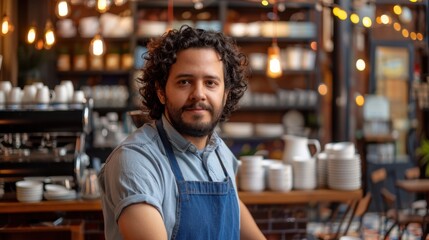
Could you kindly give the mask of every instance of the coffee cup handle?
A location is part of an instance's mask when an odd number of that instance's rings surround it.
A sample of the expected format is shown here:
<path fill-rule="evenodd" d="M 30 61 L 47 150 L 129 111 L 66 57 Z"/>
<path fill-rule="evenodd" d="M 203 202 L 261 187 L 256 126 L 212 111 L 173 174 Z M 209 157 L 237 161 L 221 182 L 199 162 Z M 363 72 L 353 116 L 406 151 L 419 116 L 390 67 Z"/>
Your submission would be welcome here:
<path fill-rule="evenodd" d="M 308 144 L 314 145 L 316 149 L 316 151 L 314 155 L 312 156 L 316 156 L 319 152 L 320 154 L 321 148 L 319 140 L 315 139 L 308 139 Z"/>
<path fill-rule="evenodd" d="M 56 94 L 54 90 L 49 90 L 49 93 L 50 101 L 54 100 L 56 96 Z"/>

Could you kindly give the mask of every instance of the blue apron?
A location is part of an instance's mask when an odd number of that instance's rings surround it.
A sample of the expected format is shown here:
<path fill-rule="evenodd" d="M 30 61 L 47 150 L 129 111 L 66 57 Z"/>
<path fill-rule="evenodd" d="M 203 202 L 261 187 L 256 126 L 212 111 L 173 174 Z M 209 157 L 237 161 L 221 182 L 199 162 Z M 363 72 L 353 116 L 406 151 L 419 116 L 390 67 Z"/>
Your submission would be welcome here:
<path fill-rule="evenodd" d="M 162 125 L 161 120 L 157 120 L 156 125 L 170 163 L 171 168 L 175 176 L 179 192 L 179 196 L 176 209 L 176 222 L 172 234 L 171 239 L 186 240 L 209 240 L 213 239 L 224 240 L 232 240 L 239 239 L 239 209 L 235 191 L 232 181 L 227 172 L 217 152 L 216 153 L 221 164 L 226 178 L 224 182 L 219 182 L 185 181 L 182 174 L 170 143 L 167 138 L 167 135 Z"/>

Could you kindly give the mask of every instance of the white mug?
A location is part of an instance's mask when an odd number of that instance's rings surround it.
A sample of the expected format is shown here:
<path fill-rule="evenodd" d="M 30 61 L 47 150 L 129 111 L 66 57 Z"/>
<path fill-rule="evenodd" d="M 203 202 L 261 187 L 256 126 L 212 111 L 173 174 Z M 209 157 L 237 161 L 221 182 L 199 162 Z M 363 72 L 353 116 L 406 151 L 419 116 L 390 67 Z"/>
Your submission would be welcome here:
<path fill-rule="evenodd" d="M 36 95 L 35 102 L 38 104 L 49 104 L 50 101 L 54 94 L 51 92 L 47 86 L 43 86 L 43 87 L 38 89 Z"/>
<path fill-rule="evenodd" d="M 20 87 L 13 87 L 9 92 L 8 94 L 7 101 L 10 104 L 19 104 L 21 103 L 22 95 L 22 91 Z"/>
<path fill-rule="evenodd" d="M 75 103 L 84 103 L 85 101 L 85 96 L 83 91 L 82 90 L 78 90 L 74 92 L 73 98 L 72 102 Z"/>
<path fill-rule="evenodd" d="M 54 89 L 55 95 L 54 99 L 53 97 L 53 102 L 56 103 L 67 103 L 68 101 L 69 96 L 68 95 L 68 89 L 66 85 L 63 85 L 59 84 L 61 85 L 56 85 Z"/>
<path fill-rule="evenodd" d="M 34 85 L 25 85 L 23 90 L 22 103 L 26 104 L 30 104 L 35 102 L 34 101 L 36 96 L 37 91 L 37 87 Z"/>
<path fill-rule="evenodd" d="M 4 91 L 0 90 L 0 105 L 4 105 L 6 102 L 6 95 Z"/>
<path fill-rule="evenodd" d="M 0 81 L 0 90 L 6 93 L 7 94 L 11 91 L 12 87 L 12 85 L 10 81 Z"/>
<path fill-rule="evenodd" d="M 66 86 L 67 88 L 68 97 L 68 101 L 71 102 L 73 100 L 74 88 L 73 84 L 71 80 L 64 80 L 59 84 Z"/>

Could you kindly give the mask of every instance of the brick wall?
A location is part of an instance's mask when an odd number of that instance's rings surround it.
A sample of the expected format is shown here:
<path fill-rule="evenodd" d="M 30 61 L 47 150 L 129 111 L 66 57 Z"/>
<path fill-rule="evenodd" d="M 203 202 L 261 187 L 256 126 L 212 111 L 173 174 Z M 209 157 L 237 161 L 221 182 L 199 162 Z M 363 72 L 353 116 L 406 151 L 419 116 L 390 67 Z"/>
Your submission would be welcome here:
<path fill-rule="evenodd" d="M 246 205 L 254 218 L 257 224 L 268 240 L 291 240 L 306 239 L 306 231 L 308 219 L 308 212 L 307 214 L 308 205 L 302 204 L 304 205 Z"/>

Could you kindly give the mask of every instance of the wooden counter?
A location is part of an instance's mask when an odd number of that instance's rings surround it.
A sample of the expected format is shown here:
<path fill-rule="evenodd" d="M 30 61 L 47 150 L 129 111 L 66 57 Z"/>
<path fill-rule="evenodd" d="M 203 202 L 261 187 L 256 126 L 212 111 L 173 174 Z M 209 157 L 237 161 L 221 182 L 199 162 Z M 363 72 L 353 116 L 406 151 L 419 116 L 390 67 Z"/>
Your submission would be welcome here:
<path fill-rule="evenodd" d="M 255 193 L 251 192 L 239 192 L 240 199 L 246 204 L 294 204 L 301 203 L 324 202 L 346 202 L 352 200 L 359 200 L 362 196 L 362 190 L 348 191 L 341 191 L 325 189 L 318 189 L 316 190 L 301 191 L 281 192 L 259 192 Z M 45 212 L 66 211 L 101 211 L 101 202 L 98 200 L 73 200 L 71 201 L 44 201 L 33 203 L 26 203 L 14 201 L 7 202 L 5 201 L 0 202 L 0 214 L 5 213 Z"/>

